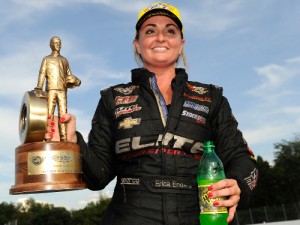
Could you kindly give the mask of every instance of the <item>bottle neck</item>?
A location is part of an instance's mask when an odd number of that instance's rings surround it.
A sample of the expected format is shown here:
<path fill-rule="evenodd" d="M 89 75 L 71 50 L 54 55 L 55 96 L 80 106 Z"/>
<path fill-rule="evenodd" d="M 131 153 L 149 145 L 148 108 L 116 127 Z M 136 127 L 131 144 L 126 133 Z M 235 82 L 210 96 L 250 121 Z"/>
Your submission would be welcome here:
<path fill-rule="evenodd" d="M 204 151 L 205 153 L 209 153 L 214 152 L 214 147 L 204 147 Z"/>
<path fill-rule="evenodd" d="M 211 141 L 206 141 L 206 143 L 205 141 L 203 146 L 204 152 L 210 153 L 208 152 L 214 152 L 214 147 L 215 149 L 214 143 Z"/>

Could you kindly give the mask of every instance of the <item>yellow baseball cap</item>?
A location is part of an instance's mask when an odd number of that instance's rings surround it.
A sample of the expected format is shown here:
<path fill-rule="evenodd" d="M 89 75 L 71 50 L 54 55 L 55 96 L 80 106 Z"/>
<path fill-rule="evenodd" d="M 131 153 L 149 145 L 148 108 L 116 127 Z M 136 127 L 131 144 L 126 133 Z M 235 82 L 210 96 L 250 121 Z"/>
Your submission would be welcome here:
<path fill-rule="evenodd" d="M 136 25 L 136 31 L 138 31 L 143 23 L 149 18 L 153 16 L 166 16 L 174 20 L 179 27 L 183 35 L 183 26 L 181 21 L 180 14 L 179 10 L 175 7 L 169 4 L 162 2 L 155 2 L 141 10 L 138 15 L 138 19 Z"/>

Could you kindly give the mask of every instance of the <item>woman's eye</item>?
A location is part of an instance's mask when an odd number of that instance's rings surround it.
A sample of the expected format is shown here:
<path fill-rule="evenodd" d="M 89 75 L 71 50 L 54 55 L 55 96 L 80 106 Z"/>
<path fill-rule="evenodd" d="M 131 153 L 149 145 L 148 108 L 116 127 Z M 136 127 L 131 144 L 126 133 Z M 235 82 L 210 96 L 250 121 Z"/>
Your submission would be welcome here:
<path fill-rule="evenodd" d="M 176 32 L 174 29 L 170 28 L 168 30 L 167 28 L 167 33 L 171 34 L 175 34 Z"/>
<path fill-rule="evenodd" d="M 154 33 L 154 30 L 152 29 L 147 29 L 145 32 L 145 34 L 150 34 Z"/>

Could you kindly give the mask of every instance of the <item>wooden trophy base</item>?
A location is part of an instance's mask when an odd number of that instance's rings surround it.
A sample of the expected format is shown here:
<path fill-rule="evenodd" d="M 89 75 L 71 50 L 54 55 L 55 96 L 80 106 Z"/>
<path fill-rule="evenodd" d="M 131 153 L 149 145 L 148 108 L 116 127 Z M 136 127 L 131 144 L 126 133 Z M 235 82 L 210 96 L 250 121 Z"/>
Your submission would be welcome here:
<path fill-rule="evenodd" d="M 35 142 L 31 143 L 23 144 L 17 147 L 15 151 L 15 185 L 11 187 L 10 192 L 11 195 L 22 194 L 64 191 L 85 189 L 86 185 L 82 178 L 80 155 L 79 145 L 71 142 Z"/>

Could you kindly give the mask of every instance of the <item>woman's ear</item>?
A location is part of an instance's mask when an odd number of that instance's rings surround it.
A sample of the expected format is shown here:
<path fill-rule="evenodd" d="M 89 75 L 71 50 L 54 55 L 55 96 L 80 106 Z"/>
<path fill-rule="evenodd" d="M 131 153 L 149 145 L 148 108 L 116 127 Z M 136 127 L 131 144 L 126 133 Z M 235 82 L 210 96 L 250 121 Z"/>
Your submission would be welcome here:
<path fill-rule="evenodd" d="M 138 41 L 137 39 L 134 39 L 134 46 L 137 53 L 140 54 L 140 50 L 139 46 Z"/>
<path fill-rule="evenodd" d="M 181 47 L 180 48 L 179 55 L 183 54 L 182 53 L 185 42 L 185 39 L 182 39 Z"/>

